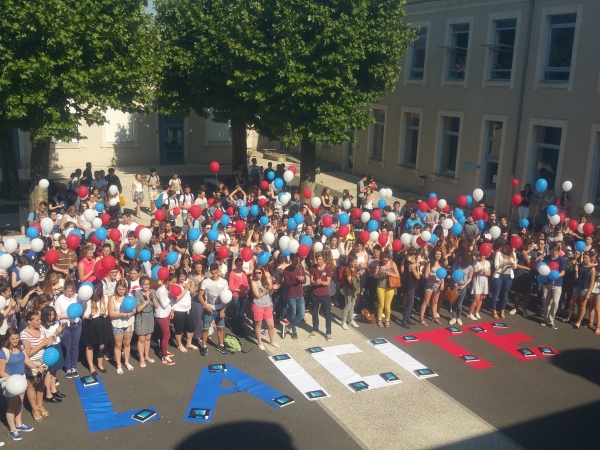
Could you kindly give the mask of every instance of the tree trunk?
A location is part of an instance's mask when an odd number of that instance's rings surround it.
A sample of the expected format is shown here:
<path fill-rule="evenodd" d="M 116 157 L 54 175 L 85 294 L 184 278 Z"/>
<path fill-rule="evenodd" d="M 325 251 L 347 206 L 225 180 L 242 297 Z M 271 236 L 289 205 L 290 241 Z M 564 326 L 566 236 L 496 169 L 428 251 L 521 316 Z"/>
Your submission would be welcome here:
<path fill-rule="evenodd" d="M 32 146 L 30 170 L 30 175 L 31 189 L 29 199 L 30 207 L 30 211 L 36 211 L 40 202 L 48 200 L 48 190 L 41 190 L 38 185 L 40 180 L 48 178 L 49 170 L 49 157 L 51 138 L 38 141 L 35 140 L 35 134 L 33 131 L 30 138 Z"/>
<path fill-rule="evenodd" d="M 4 130 L 0 132 L 0 153 L 2 169 L 2 184 L 1 197 L 6 200 L 16 201 L 20 199 L 20 185 L 17 162 L 14 145 L 13 130 Z"/>
<path fill-rule="evenodd" d="M 307 188 L 314 192 L 316 180 L 316 175 L 320 167 L 316 155 L 316 143 L 305 137 L 301 140 L 300 155 L 300 191 Z"/>
<path fill-rule="evenodd" d="M 247 133 L 246 124 L 243 118 L 232 118 L 230 122 L 231 128 L 232 154 L 232 170 L 235 171 L 241 163 L 246 167 L 247 161 L 247 140 L 246 142 Z"/>

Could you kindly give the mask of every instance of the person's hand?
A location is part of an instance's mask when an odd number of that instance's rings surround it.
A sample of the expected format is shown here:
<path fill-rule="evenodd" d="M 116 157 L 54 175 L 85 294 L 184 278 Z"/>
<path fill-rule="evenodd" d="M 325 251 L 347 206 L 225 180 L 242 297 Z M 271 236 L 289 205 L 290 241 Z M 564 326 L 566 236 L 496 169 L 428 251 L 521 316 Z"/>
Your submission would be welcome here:
<path fill-rule="evenodd" d="M 52 337 L 48 337 L 44 339 L 43 340 L 42 342 L 44 346 L 48 346 L 52 344 L 54 340 Z"/>
<path fill-rule="evenodd" d="M 39 372 L 43 374 L 44 373 L 45 373 L 47 369 L 48 368 L 43 365 L 39 365 L 36 367 Z"/>
<path fill-rule="evenodd" d="M 225 308 L 224 308 L 220 310 L 219 317 L 222 318 L 225 316 Z"/>
<path fill-rule="evenodd" d="M 205 304 L 207 305 L 204 308 L 208 313 L 212 313 L 213 312 L 213 308 L 208 304 Z"/>

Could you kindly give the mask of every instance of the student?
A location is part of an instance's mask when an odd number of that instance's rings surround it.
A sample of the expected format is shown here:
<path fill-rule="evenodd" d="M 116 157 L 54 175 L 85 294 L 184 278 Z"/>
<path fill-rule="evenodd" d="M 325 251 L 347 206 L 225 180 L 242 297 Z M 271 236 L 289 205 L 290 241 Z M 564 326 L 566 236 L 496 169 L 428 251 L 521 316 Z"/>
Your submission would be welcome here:
<path fill-rule="evenodd" d="M 181 289 L 181 293 L 177 296 L 170 295 L 172 305 L 173 315 L 172 321 L 174 326 L 175 338 L 178 350 L 183 353 L 187 353 L 188 349 L 193 350 L 198 350 L 198 347 L 193 344 L 193 337 L 195 326 L 192 314 L 190 314 L 191 306 L 191 297 L 190 290 L 193 285 L 192 281 L 187 279 L 187 273 L 180 269 L 177 274 L 177 283 L 171 286 L 178 285 Z M 186 346 L 183 345 L 182 338 L 184 331 L 186 334 Z"/>
<path fill-rule="evenodd" d="M 423 301 L 420 310 L 420 324 L 424 326 L 428 326 L 424 319 L 426 309 L 431 300 L 431 305 L 432 321 L 437 324 L 441 324 L 437 316 L 438 304 L 440 293 L 444 286 L 444 279 L 439 280 L 436 274 L 438 269 L 445 268 L 447 264 L 441 248 L 436 248 L 433 252 L 433 258 L 427 261 L 424 271 L 424 276 L 426 281 Z"/>
<path fill-rule="evenodd" d="M 472 320 L 481 319 L 479 312 L 481 308 L 483 300 L 488 295 L 488 279 L 491 274 L 491 268 L 490 263 L 482 253 L 479 253 L 479 260 L 475 263 L 473 271 L 473 281 L 471 289 L 471 293 L 474 297 L 469 309 L 469 313 L 467 317 Z"/>
<path fill-rule="evenodd" d="M 253 274 L 253 278 L 251 282 L 251 289 L 253 296 L 252 312 L 253 314 L 255 335 L 257 340 L 259 350 L 265 350 L 264 344 L 262 343 L 261 328 L 263 320 L 266 321 L 270 345 L 276 348 L 280 348 L 279 344 L 275 342 L 274 321 L 273 316 L 272 293 L 281 287 L 276 283 L 272 284 L 270 274 L 267 274 L 264 268 L 260 267 L 255 267 Z"/>
<path fill-rule="evenodd" d="M 563 280 L 566 269 L 566 258 L 560 255 L 560 244 L 556 242 L 550 245 L 550 254 L 544 257 L 544 262 L 549 265 L 552 261 L 558 264 L 559 279 L 553 281 L 549 279 L 542 287 L 543 305 L 543 313 L 541 325 L 546 326 L 553 329 L 557 329 L 554 323 L 556 313 L 562 292 Z"/>
<path fill-rule="evenodd" d="M 306 281 L 306 274 L 304 269 L 299 262 L 299 255 L 293 252 L 290 256 L 291 264 L 285 268 L 283 276 L 286 289 L 286 299 L 287 305 L 290 311 L 290 322 L 288 326 L 292 340 L 298 340 L 296 325 L 304 318 L 305 310 L 305 300 L 303 294 L 303 285 Z M 281 335 L 285 336 L 285 328 Z"/>
<path fill-rule="evenodd" d="M 130 355 L 130 346 L 133 333 L 135 312 L 125 312 L 122 308 L 122 303 L 124 299 L 128 294 L 127 282 L 123 278 L 117 282 L 115 293 L 109 297 L 108 304 L 108 313 L 112 322 L 114 341 L 114 357 L 117 368 L 117 374 L 121 375 L 124 373 L 121 363 L 121 357 L 123 356 L 125 366 L 129 371 L 133 371 L 134 367 L 129 363 Z"/>
<path fill-rule="evenodd" d="M 158 188 L 160 185 L 160 178 L 157 173 L 155 168 L 151 168 L 150 175 L 146 175 L 146 184 L 148 188 L 148 195 L 150 202 L 150 211 L 153 215 L 157 207 L 155 203 L 158 198 Z"/>
<path fill-rule="evenodd" d="M 58 370 L 62 368 L 64 364 L 64 360 L 62 348 L 60 344 L 61 339 L 60 336 L 65 326 L 58 321 L 55 309 L 51 306 L 44 306 L 41 312 L 41 324 L 46 336 L 54 336 L 54 342 L 47 348 L 54 348 L 58 353 L 59 357 L 56 363 L 48 367 L 45 378 L 45 385 L 46 389 L 45 396 L 45 401 L 53 403 L 57 403 L 53 399 L 61 400 L 67 397 L 56 389 L 56 377 Z"/>
<path fill-rule="evenodd" d="M 459 269 L 463 272 L 463 276 L 461 280 L 457 282 L 453 280 L 455 288 L 458 290 L 458 297 L 454 303 L 451 306 L 452 317 L 448 324 L 453 325 L 458 322 L 458 325 L 462 325 L 461 315 L 462 313 L 462 304 L 467 291 L 467 287 L 471 282 L 473 274 L 472 257 L 470 253 L 462 252 L 458 252 L 456 255 L 456 259 L 451 268 L 451 274 L 453 274 L 455 270 Z"/>
<path fill-rule="evenodd" d="M 79 355 L 79 344 L 82 331 L 82 326 L 81 317 L 77 317 L 72 320 L 67 314 L 67 309 L 72 304 L 79 303 L 78 298 L 75 293 L 75 283 L 69 280 L 64 283 L 63 293 L 55 302 L 55 307 L 58 318 L 65 327 L 61 338 L 61 342 L 64 348 L 65 369 L 67 378 L 79 377 L 79 373 L 76 369 Z"/>
<path fill-rule="evenodd" d="M 391 319 L 391 305 L 395 292 L 395 288 L 390 287 L 390 278 L 400 279 L 400 275 L 397 266 L 391 259 L 390 253 L 386 251 L 381 253 L 380 261 L 377 264 L 374 276 L 376 280 L 377 285 L 376 289 L 378 301 L 377 316 L 377 326 L 382 327 L 389 328 Z M 382 316 L 385 312 L 385 319 L 382 323 Z"/>
<path fill-rule="evenodd" d="M 198 297 L 203 307 L 203 327 L 202 340 L 200 352 L 202 356 L 208 355 L 207 341 L 210 328 L 214 320 L 217 327 L 217 333 L 219 344 L 215 347 L 222 355 L 227 353 L 224 346 L 224 333 L 223 329 L 225 325 L 225 308 L 219 297 L 222 291 L 228 288 L 227 282 L 220 277 L 219 269 L 218 265 L 213 263 L 209 266 L 210 277 L 202 281 Z"/>
<path fill-rule="evenodd" d="M 160 354 L 162 364 L 173 365 L 176 363 L 170 358 L 175 355 L 168 350 L 168 344 L 170 337 L 170 320 L 174 315 L 172 311 L 171 302 L 169 296 L 169 289 L 175 282 L 177 278 L 175 274 L 170 274 L 168 278 L 167 278 L 156 292 L 156 296 L 153 298 L 155 319 L 161 331 Z"/>
<path fill-rule="evenodd" d="M 181 181 L 178 177 L 178 173 L 177 172 L 173 172 L 173 174 L 172 178 L 169 182 L 169 189 L 174 191 L 177 195 L 181 194 Z"/>
<path fill-rule="evenodd" d="M 154 330 L 154 301 L 156 296 L 156 292 L 150 288 L 150 280 L 146 275 L 140 279 L 141 289 L 135 292 L 136 303 L 135 316 L 134 331 L 138 337 L 137 345 L 137 349 L 139 357 L 140 367 L 145 368 L 146 362 L 153 363 L 156 361 L 149 356 L 151 337 Z"/>
<path fill-rule="evenodd" d="M 187 219 L 190 209 L 194 203 L 194 196 L 191 192 L 189 185 L 185 185 L 183 189 L 183 193 L 179 197 L 179 203 L 181 211 L 183 227 L 187 230 L 188 226 L 187 225 Z"/>
<path fill-rule="evenodd" d="M 492 311 L 494 319 L 498 319 L 497 306 L 498 297 L 501 296 L 501 310 L 500 318 L 505 318 L 505 312 L 508 296 L 514 277 L 514 270 L 517 266 L 517 259 L 510 242 L 504 240 L 500 251 L 496 252 L 494 260 L 493 291 L 492 304 L 493 308 Z"/>
<path fill-rule="evenodd" d="M 114 338 L 108 316 L 108 297 L 104 295 L 103 284 L 98 284 L 95 288 L 91 299 L 86 304 L 84 315 L 83 313 L 84 323 L 82 339 L 82 343 L 86 348 L 86 357 L 90 374 L 97 375 L 94 364 L 94 352 L 96 349 L 96 360 L 98 370 L 102 373 L 108 372 L 103 366 L 103 358 L 105 351 L 106 345 Z"/>
<path fill-rule="evenodd" d="M 231 303 L 232 304 L 233 316 L 231 319 L 233 323 L 233 326 L 237 333 L 242 333 L 245 307 L 250 288 L 246 272 L 243 270 L 244 262 L 241 257 L 237 257 L 234 262 L 234 268 L 229 273 L 229 288 L 233 295 Z"/>
<path fill-rule="evenodd" d="M 132 183 L 132 187 L 131 191 L 132 195 L 132 200 L 136 205 L 136 215 L 138 218 L 141 217 L 141 205 L 144 200 L 143 183 L 142 178 L 140 173 L 136 174 L 133 182 Z"/>
<path fill-rule="evenodd" d="M 410 320 L 410 318 L 414 304 L 415 291 L 420 278 L 420 274 L 417 263 L 417 252 L 412 248 L 407 251 L 403 271 L 402 288 L 404 308 L 403 317 L 401 324 L 402 328 L 408 328 L 415 323 Z"/>
<path fill-rule="evenodd" d="M 322 252 L 317 252 L 315 255 L 316 264 L 313 265 L 310 271 L 310 283 L 313 287 L 312 294 L 312 330 L 308 337 L 313 337 L 317 335 L 319 330 L 319 308 L 324 313 L 326 321 L 326 341 L 329 342 L 332 340 L 331 317 L 331 298 L 329 294 L 329 287 L 332 281 L 333 275 L 333 271 L 331 267 L 325 263 L 325 259 Z"/>
<path fill-rule="evenodd" d="M 345 299 L 345 305 L 342 312 L 341 323 L 342 329 L 347 330 L 350 323 L 352 326 L 359 327 L 353 319 L 354 313 L 354 309 L 357 297 L 360 293 L 360 279 L 358 258 L 355 252 L 351 252 L 348 256 L 345 268 L 343 274 L 343 284 L 341 291 Z"/>

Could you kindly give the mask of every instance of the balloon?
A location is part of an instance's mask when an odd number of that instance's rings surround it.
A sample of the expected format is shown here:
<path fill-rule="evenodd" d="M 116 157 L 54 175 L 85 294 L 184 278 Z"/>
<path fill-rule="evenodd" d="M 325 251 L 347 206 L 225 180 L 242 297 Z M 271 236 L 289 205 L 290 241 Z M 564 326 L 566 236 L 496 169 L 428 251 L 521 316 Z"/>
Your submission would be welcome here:
<path fill-rule="evenodd" d="M 522 196 L 519 194 L 514 194 L 511 199 L 511 202 L 514 207 L 518 207 L 521 204 L 522 200 Z"/>
<path fill-rule="evenodd" d="M 491 244 L 487 243 L 483 243 L 480 247 L 480 252 L 484 257 L 488 257 L 491 253 L 492 252 L 492 248 Z"/>
<path fill-rule="evenodd" d="M 295 218 L 289 218 L 288 221 L 287 226 L 289 230 L 292 230 L 296 229 L 298 225 L 297 224 L 294 219 Z"/>
<path fill-rule="evenodd" d="M 387 243 L 389 238 L 387 234 L 380 234 L 377 241 L 381 246 L 385 246 Z"/>
<path fill-rule="evenodd" d="M 29 285 L 32 285 L 33 278 L 35 273 L 35 271 L 33 267 L 29 265 L 24 265 L 26 266 L 21 267 L 19 271 L 19 278 L 24 282 Z"/>
<path fill-rule="evenodd" d="M 396 217 L 395 213 L 391 212 L 389 212 L 386 216 L 386 220 L 391 223 L 393 223 L 396 219 Z"/>
<path fill-rule="evenodd" d="M 475 207 L 477 208 L 474 208 L 471 215 L 472 215 L 475 220 L 480 220 L 483 218 L 484 212 L 482 208 L 479 207 Z"/>
<path fill-rule="evenodd" d="M 460 209 L 456 209 L 458 210 L 455 210 L 454 215 L 455 219 L 459 220 L 463 218 L 464 218 L 464 211 Z"/>
<path fill-rule="evenodd" d="M 259 220 L 259 221 L 262 226 L 266 226 L 269 222 L 269 220 L 268 216 L 261 216 Z"/>
<path fill-rule="evenodd" d="M 446 204 L 442 209 L 442 213 L 443 212 L 447 214 L 450 210 L 450 205 Z"/>
<path fill-rule="evenodd" d="M 223 304 L 228 304 L 232 299 L 233 295 L 231 291 L 227 289 L 224 289 L 219 295 L 220 299 Z"/>
<path fill-rule="evenodd" d="M 150 251 L 147 249 L 142 249 L 139 254 L 139 258 L 142 262 L 146 262 L 150 260 L 152 256 Z"/>
<path fill-rule="evenodd" d="M 275 174 L 274 171 L 269 171 L 268 173 L 267 171 L 267 176 L 268 180 L 273 180 L 275 178 Z"/>
<path fill-rule="evenodd" d="M 59 352 L 56 348 L 50 347 L 49 347 L 45 349 L 45 350 L 42 358 L 45 365 L 50 366 L 51 366 L 57 363 L 59 359 Z"/>
<path fill-rule="evenodd" d="M 238 233 L 241 233 L 246 227 L 246 222 L 243 220 L 237 220 L 235 224 L 235 228 Z"/>
<path fill-rule="evenodd" d="M 480 190 L 479 188 L 473 191 L 473 195 L 472 196 L 475 201 L 479 202 L 483 198 L 484 194 L 484 193 L 481 188 Z"/>
<path fill-rule="evenodd" d="M 563 190 L 567 192 L 571 190 L 573 185 L 572 184 L 570 181 L 564 181 L 562 185 Z"/>
<path fill-rule="evenodd" d="M 547 209 L 547 215 L 549 216 L 553 216 L 557 214 L 558 212 L 558 208 L 554 205 L 549 205 Z"/>
<path fill-rule="evenodd" d="M 317 208 L 320 207 L 321 203 L 321 199 L 317 197 L 315 197 L 311 199 L 311 205 L 313 208 Z"/>
<path fill-rule="evenodd" d="M 191 228 L 188 232 L 188 237 L 189 241 L 193 242 L 198 240 L 199 239 L 201 234 L 199 229 L 193 228 Z"/>
<path fill-rule="evenodd" d="M 174 297 L 178 297 L 183 291 L 182 287 L 176 284 L 175 284 L 173 285 L 172 285 L 169 291 L 170 295 Z"/>
<path fill-rule="evenodd" d="M 462 207 L 466 206 L 468 202 L 467 197 L 463 195 L 462 195 L 458 197 L 458 204 Z"/>
<path fill-rule="evenodd" d="M 405 245 L 409 245 L 411 241 L 411 235 L 407 233 L 403 233 L 400 238 L 402 244 Z"/>
<path fill-rule="evenodd" d="M 254 254 L 254 253 L 250 247 L 245 247 L 241 250 L 240 254 L 243 261 L 246 262 L 250 261 L 253 258 Z"/>
<path fill-rule="evenodd" d="M 213 228 L 207 233 L 207 237 L 212 241 L 217 241 L 219 237 L 219 233 L 217 229 Z"/>
<path fill-rule="evenodd" d="M 540 274 L 547 277 L 551 270 L 549 266 L 545 264 L 541 265 L 539 265 L 537 269 L 539 273 Z"/>
<path fill-rule="evenodd" d="M 18 396 L 26 392 L 27 386 L 27 381 L 25 375 L 15 374 L 10 376 L 6 382 L 5 388 L 7 392 L 14 396 Z"/>
<path fill-rule="evenodd" d="M 497 239 L 501 234 L 501 230 L 500 227 L 496 226 L 492 226 L 490 229 L 490 234 L 493 239 Z"/>
<path fill-rule="evenodd" d="M 36 253 L 41 251 L 44 247 L 44 243 L 41 239 L 37 238 L 36 238 L 31 241 L 31 249 Z"/>
<path fill-rule="evenodd" d="M 79 229 L 70 229 L 68 233 L 69 234 L 73 234 L 77 236 L 81 239 L 84 237 Z"/>
<path fill-rule="evenodd" d="M 109 255 L 104 257 L 99 261 L 101 262 L 101 266 L 105 271 L 109 272 L 115 268 L 116 264 L 116 260 L 113 256 Z"/>
<path fill-rule="evenodd" d="M 369 233 L 369 241 L 373 242 L 377 242 L 380 234 L 376 231 L 373 231 Z"/>
<path fill-rule="evenodd" d="M 430 244 L 434 244 L 436 243 L 438 239 L 437 235 L 433 234 L 432 234 L 430 238 L 427 242 Z"/>
<path fill-rule="evenodd" d="M 425 202 L 420 202 L 418 206 L 419 211 L 424 212 L 426 212 L 429 208 L 428 204 Z"/>
<path fill-rule="evenodd" d="M 292 165 L 291 164 L 288 168 L 288 170 L 292 172 L 295 176 L 297 172 L 297 171 L 296 167 Z"/>
<path fill-rule="evenodd" d="M 310 247 L 312 246 L 313 241 L 311 237 L 309 236 L 303 236 L 300 242 L 301 244 L 305 244 Z"/>
<path fill-rule="evenodd" d="M 447 205 L 447 201 L 443 199 L 439 199 L 441 200 L 438 200 L 438 204 L 437 206 L 442 209 L 446 207 Z"/>
<path fill-rule="evenodd" d="M 96 217 L 96 213 L 95 210 L 90 209 L 86 209 L 83 214 L 84 218 L 86 221 L 91 223 Z"/>
<path fill-rule="evenodd" d="M 121 234 L 119 230 L 115 228 L 114 228 L 109 231 L 108 235 L 113 242 L 116 242 L 120 240 L 121 238 Z M 96 230 L 96 236 L 98 236 L 98 230 Z M 104 235 L 105 237 L 106 239 L 106 235 Z"/>
<path fill-rule="evenodd" d="M 344 237 L 348 235 L 349 231 L 349 228 L 345 225 L 341 225 L 338 230 L 338 234 L 340 237 Z"/>
<path fill-rule="evenodd" d="M 116 195 L 119 191 L 117 186 L 115 185 L 111 185 L 108 190 L 109 194 L 112 195 Z"/>
<path fill-rule="evenodd" d="M 208 206 L 213 206 L 214 204 L 214 198 L 209 198 L 207 201 Z"/>
<path fill-rule="evenodd" d="M 67 246 L 72 250 L 74 250 L 79 247 L 80 243 L 81 243 L 81 239 L 78 235 L 74 234 L 69 234 L 66 239 Z"/>
<path fill-rule="evenodd" d="M 203 242 L 197 241 L 192 246 L 192 250 L 195 255 L 203 254 L 205 250 L 205 245 Z"/>
<path fill-rule="evenodd" d="M 449 218 L 446 218 L 442 223 L 442 227 L 444 230 L 448 230 L 451 229 L 454 224 L 453 220 Z"/>
<path fill-rule="evenodd" d="M 551 270 L 548 276 L 550 280 L 554 281 L 558 279 L 560 276 L 560 275 L 559 271 L 555 270 Z"/>
<path fill-rule="evenodd" d="M 210 166 L 209 166 L 212 173 L 216 174 L 218 173 L 220 169 L 220 165 L 218 162 L 214 161 L 212 162 L 211 162 Z"/>
<path fill-rule="evenodd" d="M 528 228 L 529 224 L 529 223 L 528 219 L 524 219 L 526 218 L 520 220 L 520 227 L 523 228 Z"/>
<path fill-rule="evenodd" d="M 325 228 L 323 229 L 323 233 L 326 237 L 330 237 L 334 232 L 334 229 L 330 227 L 329 228 Z"/>
<path fill-rule="evenodd" d="M 592 223 L 588 222 L 586 222 L 583 226 L 583 233 L 587 236 L 588 236 L 592 235 L 594 231 L 594 227 Z"/>
<path fill-rule="evenodd" d="M 82 186 L 78 188 L 78 196 L 82 199 L 86 198 L 88 196 L 89 192 L 88 188 L 84 186 Z"/>
<path fill-rule="evenodd" d="M 401 250 L 402 248 L 402 243 L 400 240 L 396 239 L 392 241 L 392 247 L 393 251 L 397 252 Z"/>
<path fill-rule="evenodd" d="M 291 253 L 295 253 L 297 252 L 300 245 L 300 243 L 295 239 L 290 239 L 287 245 L 287 249 L 289 249 Z"/>
<path fill-rule="evenodd" d="M 594 211 L 594 205 L 591 203 L 587 203 L 584 207 L 584 211 L 588 214 L 592 214 Z"/>
<path fill-rule="evenodd" d="M 567 223 L 568 228 L 572 231 L 576 231 L 578 229 L 578 225 L 579 225 L 577 221 L 572 219 Z"/>
<path fill-rule="evenodd" d="M 369 241 L 370 237 L 370 233 L 367 231 L 362 231 L 359 236 L 362 243 L 365 243 Z"/>
<path fill-rule="evenodd" d="M 323 225 L 326 227 L 331 227 L 332 223 L 333 223 L 333 219 L 331 215 L 324 215 L 321 220 Z M 345 224 L 347 223 L 347 219 L 346 222 Z M 347 214 L 346 217 L 347 218 Z"/>
<path fill-rule="evenodd" d="M 558 213 L 557 215 L 559 218 L 561 223 L 565 221 L 566 217 L 565 214 L 561 213 Z"/>
<path fill-rule="evenodd" d="M 294 178 L 294 173 L 288 170 L 286 170 L 283 175 L 283 178 L 285 182 L 290 183 Z"/>
<path fill-rule="evenodd" d="M 381 211 L 377 209 L 372 211 L 371 217 L 376 220 L 380 220 L 381 216 Z"/>
<path fill-rule="evenodd" d="M 583 234 L 583 225 L 585 224 L 581 223 L 578 226 L 577 230 L 579 234 Z"/>
<path fill-rule="evenodd" d="M 454 223 L 452 227 L 452 233 L 457 236 L 461 234 L 463 229 L 462 225 L 459 223 Z"/>
<path fill-rule="evenodd" d="M 84 284 L 82 285 L 81 285 L 78 291 L 78 296 L 81 300 L 86 301 L 90 299 L 92 297 L 93 293 L 93 288 L 88 284 Z"/>
<path fill-rule="evenodd" d="M 32 226 L 31 226 L 26 229 L 26 234 L 30 239 L 34 239 L 38 237 L 39 233 L 36 227 Z"/>
<path fill-rule="evenodd" d="M 551 261 L 551 262 L 547 264 L 550 270 L 558 270 L 559 268 L 559 264 L 555 261 Z"/>
<path fill-rule="evenodd" d="M 282 236 L 279 240 L 279 246 L 281 250 L 283 250 L 287 249 L 290 241 L 290 238 L 287 236 Z"/>
<path fill-rule="evenodd" d="M 486 227 L 486 223 L 483 219 L 477 221 L 477 226 L 479 230 L 483 231 Z"/>
<path fill-rule="evenodd" d="M 108 214 L 102 214 L 101 219 L 103 225 L 108 225 L 108 224 L 110 220 L 110 215 Z"/>
<path fill-rule="evenodd" d="M 313 247 L 313 250 L 315 253 L 320 252 L 323 250 L 323 244 L 320 242 L 316 242 Z"/>
<path fill-rule="evenodd" d="M 375 220 L 369 220 L 367 225 L 369 230 L 372 231 L 376 231 L 379 227 L 379 225 L 377 221 Z"/>
<path fill-rule="evenodd" d="M 275 189 L 279 190 L 283 188 L 284 182 L 281 178 L 277 178 L 273 181 L 273 185 Z"/>
<path fill-rule="evenodd" d="M 49 186 L 49 181 L 46 179 L 41 179 L 38 184 L 38 185 L 41 190 L 47 190 Z"/>
<path fill-rule="evenodd" d="M 350 200 L 347 199 L 342 202 L 342 206 L 345 210 L 349 210 L 350 209 L 352 205 L 350 201 Z"/>
<path fill-rule="evenodd" d="M 386 204 L 386 201 L 384 199 L 379 199 L 377 205 L 379 206 L 377 207 L 381 209 L 385 208 Z"/>
<path fill-rule="evenodd" d="M 454 281 L 458 283 L 463 281 L 464 277 L 464 274 L 462 270 L 458 269 L 455 269 L 452 275 Z"/>
<path fill-rule="evenodd" d="M 119 204 L 119 199 L 117 198 L 111 198 L 109 201 L 109 206 L 113 207 Z"/>
<path fill-rule="evenodd" d="M 519 183 L 518 179 L 513 179 L 512 178 L 511 183 L 513 187 L 518 187 Z"/>
<path fill-rule="evenodd" d="M 263 237 L 263 242 L 268 245 L 270 245 L 274 243 L 275 237 L 273 233 L 271 232 L 266 232 Z"/>
<path fill-rule="evenodd" d="M 347 213 L 342 213 L 338 215 L 338 220 L 340 224 L 341 225 L 347 225 L 349 222 L 349 217 Z"/>
<path fill-rule="evenodd" d="M 159 267 L 161 268 L 157 271 L 157 275 L 159 279 L 159 280 L 163 281 L 167 279 L 169 275 L 169 269 L 166 267 Z"/>
<path fill-rule="evenodd" d="M 279 201 L 283 206 L 287 205 L 290 202 L 291 198 L 291 194 L 287 193 L 281 193 L 279 197 Z M 266 199 L 261 199 L 264 207 L 264 204 L 266 204 Z M 259 205 L 261 203 L 260 199 L 259 201 Z"/>
<path fill-rule="evenodd" d="M 522 245 L 522 238 L 519 236 L 512 236 L 511 241 L 511 246 L 515 249 L 519 249 Z"/>
<path fill-rule="evenodd" d="M 143 244 L 147 244 L 151 239 L 152 235 L 152 231 L 148 228 L 144 228 L 140 230 L 139 235 L 139 241 Z M 198 236 L 199 234 L 199 229 L 198 231 Z"/>
<path fill-rule="evenodd" d="M 51 218 L 47 217 L 45 218 L 44 218 L 40 221 L 40 225 L 43 231 L 48 234 L 52 232 L 52 230 L 54 227 L 54 222 Z"/>
<path fill-rule="evenodd" d="M 154 217 L 160 222 L 164 221 L 165 217 L 165 213 L 164 210 L 160 209 L 159 209 L 154 212 Z"/>
<path fill-rule="evenodd" d="M 239 210 L 239 214 L 241 218 L 245 218 L 248 216 L 249 212 L 249 210 L 247 206 L 242 206 Z"/>
<path fill-rule="evenodd" d="M 252 205 L 250 209 L 250 213 L 253 217 L 257 217 L 260 213 L 260 208 L 256 205 Z"/>
<path fill-rule="evenodd" d="M 126 296 L 123 300 L 121 304 L 122 309 L 126 312 L 129 313 L 133 311 L 135 309 L 136 305 L 136 299 L 132 296 Z"/>
<path fill-rule="evenodd" d="M 0 268 L 5 270 L 9 268 L 13 265 L 13 258 L 11 254 L 7 253 L 0 255 Z"/>
<path fill-rule="evenodd" d="M 427 203 L 430 209 L 435 209 L 439 203 L 438 199 L 436 197 L 433 197 L 429 198 Z"/>
<path fill-rule="evenodd" d="M 220 220 L 220 222 L 225 228 L 230 222 L 230 216 L 226 214 L 223 214 Z"/>
<path fill-rule="evenodd" d="M 362 222 L 366 224 L 370 219 L 370 214 L 367 212 L 363 212 L 360 216 Z"/>
<path fill-rule="evenodd" d="M 60 255 L 58 251 L 54 249 L 51 249 L 47 251 L 46 256 L 46 262 L 50 265 L 52 265 L 58 262 Z"/>
<path fill-rule="evenodd" d="M 421 239 L 427 242 L 431 239 L 431 234 L 429 231 L 425 230 L 421 232 Z"/>
<path fill-rule="evenodd" d="M 357 218 L 361 217 L 362 212 L 361 209 L 357 208 L 355 208 L 352 210 L 352 214 L 353 218 Z"/>
<path fill-rule="evenodd" d="M 473 199 L 470 195 L 466 195 L 467 203 L 467 205 L 471 205 L 471 204 L 473 200 Z"/>
<path fill-rule="evenodd" d="M 162 267 L 158 266 L 156 266 L 152 268 L 152 278 L 157 282 L 159 281 L 158 274 L 158 270 Z"/>
<path fill-rule="evenodd" d="M 298 248 L 298 253 L 300 257 L 304 258 L 308 255 L 310 251 L 310 247 L 306 244 L 300 244 Z"/>
<path fill-rule="evenodd" d="M 92 226 L 94 230 L 94 234 L 96 229 L 101 227 L 103 226 L 102 219 L 99 217 L 95 217 L 92 222 Z"/>
<path fill-rule="evenodd" d="M 582 252 L 585 251 L 586 245 L 584 241 L 577 241 L 575 244 L 575 248 L 578 252 Z"/>
<path fill-rule="evenodd" d="M 67 316 L 71 319 L 73 320 L 79 317 L 83 314 L 83 310 L 82 306 L 78 303 L 73 303 L 68 306 L 67 311 Z"/>
<path fill-rule="evenodd" d="M 437 279 L 441 280 L 446 278 L 447 274 L 447 270 L 445 268 L 441 267 L 436 270 L 436 275 Z"/>
<path fill-rule="evenodd" d="M 126 257 L 132 259 L 134 259 L 136 256 L 136 251 L 135 247 L 128 247 L 125 252 Z"/>
<path fill-rule="evenodd" d="M 535 184 L 536 190 L 540 193 L 542 193 L 547 189 L 548 185 L 547 181 L 544 179 L 541 178 L 537 180 Z"/>
<path fill-rule="evenodd" d="M 178 252 L 174 251 L 170 251 L 167 255 L 165 260 L 167 264 L 172 266 L 178 263 L 179 256 Z"/>
<path fill-rule="evenodd" d="M 162 208 L 163 204 L 162 196 L 159 196 L 155 202 L 156 207 L 158 208 Z"/>
<path fill-rule="evenodd" d="M 306 187 L 303 191 L 303 195 L 305 199 L 307 199 L 311 198 L 312 194 L 312 193 L 311 189 L 307 188 Z"/>
<path fill-rule="evenodd" d="M 546 275 L 538 274 L 536 278 L 539 283 L 541 284 L 545 284 L 549 279 L 550 278 Z"/>
<path fill-rule="evenodd" d="M 560 223 L 560 217 L 557 213 L 556 215 L 551 216 L 550 215 L 549 220 L 552 225 L 558 225 L 556 224 Z"/>
<path fill-rule="evenodd" d="M 95 210 L 100 213 L 104 211 L 105 207 L 104 203 L 100 202 L 97 202 L 95 206 Z"/>

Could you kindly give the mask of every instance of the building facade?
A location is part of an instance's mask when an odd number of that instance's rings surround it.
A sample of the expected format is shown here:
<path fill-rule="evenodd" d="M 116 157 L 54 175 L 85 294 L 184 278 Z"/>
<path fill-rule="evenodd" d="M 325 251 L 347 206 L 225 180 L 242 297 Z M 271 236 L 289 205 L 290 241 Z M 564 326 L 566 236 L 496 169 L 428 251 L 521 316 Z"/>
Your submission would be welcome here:
<path fill-rule="evenodd" d="M 591 202 L 600 207 L 600 61 L 596 53 L 599 39 L 600 2 L 592 0 L 415 0 L 406 4 L 407 20 L 417 32 L 417 40 L 409 47 L 401 64 L 403 68 L 396 90 L 371 107 L 375 123 L 366 130 L 358 130 L 356 143 L 320 149 L 321 158 L 339 165 L 353 174 L 373 173 L 377 180 L 422 195 L 435 192 L 452 202 L 460 195 L 469 194 L 476 188 L 484 189 L 486 204 L 502 212 L 510 211 L 511 179 L 518 178 L 521 190 L 526 182 L 533 184 L 539 178 L 545 178 L 559 197 L 563 181 L 572 181 L 570 215 L 576 214 L 585 203 Z"/>

